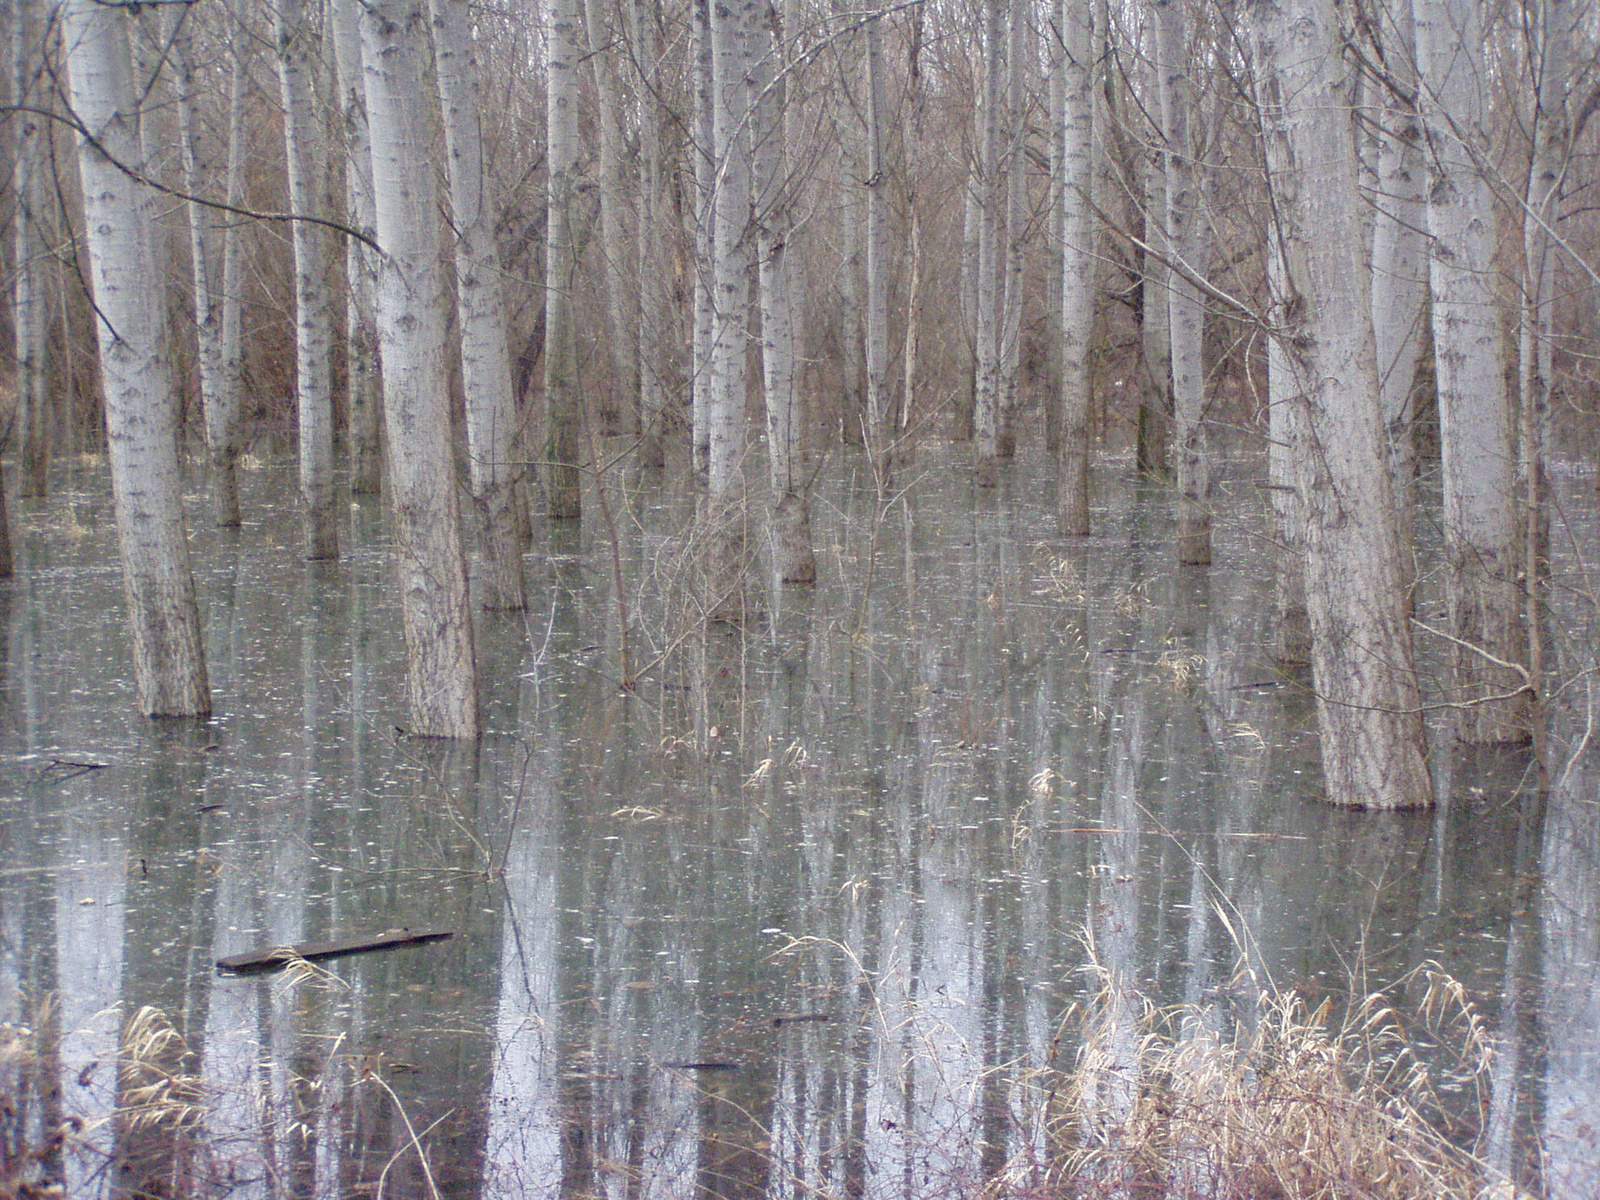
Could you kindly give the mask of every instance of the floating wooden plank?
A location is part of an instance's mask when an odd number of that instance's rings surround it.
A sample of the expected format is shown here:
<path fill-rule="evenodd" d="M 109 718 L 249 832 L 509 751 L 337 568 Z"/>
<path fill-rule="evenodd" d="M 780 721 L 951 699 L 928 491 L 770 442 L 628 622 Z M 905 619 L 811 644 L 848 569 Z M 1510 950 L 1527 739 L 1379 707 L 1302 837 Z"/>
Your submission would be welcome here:
<path fill-rule="evenodd" d="M 377 935 L 327 942 L 271 947 L 221 958 L 215 964 L 220 971 L 237 974 L 257 973 L 278 970 L 297 960 L 317 961 L 444 940 L 453 937 L 453 931 L 394 929 Z"/>

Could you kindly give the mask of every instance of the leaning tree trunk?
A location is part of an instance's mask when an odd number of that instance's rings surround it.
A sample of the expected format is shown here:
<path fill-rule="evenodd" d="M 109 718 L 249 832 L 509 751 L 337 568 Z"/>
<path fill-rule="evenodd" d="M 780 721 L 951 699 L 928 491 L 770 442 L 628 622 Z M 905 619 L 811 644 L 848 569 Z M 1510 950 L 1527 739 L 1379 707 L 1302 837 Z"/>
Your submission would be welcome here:
<path fill-rule="evenodd" d="M 552 0 L 548 37 L 547 90 L 547 212 L 545 312 L 545 420 L 543 462 L 547 515 L 554 519 L 577 519 L 581 514 L 581 490 L 579 436 L 581 422 L 576 339 L 573 300 L 577 269 L 576 218 L 581 81 L 578 72 L 582 19 L 581 0 Z"/>
<path fill-rule="evenodd" d="M 129 45 L 129 9 L 88 0 L 70 0 L 65 26 L 71 104 L 86 133 L 78 144 L 91 275 L 95 301 L 115 509 L 139 703 L 148 716 L 208 715 L 211 708 L 202 634 L 187 547 L 176 434 L 177 400 L 164 340 L 164 310 L 150 284 L 156 276 L 150 190 L 120 169 L 143 164 Z"/>
<path fill-rule="evenodd" d="M 375 295 L 380 262 L 370 245 L 350 237 L 346 242 L 346 388 L 351 492 L 358 495 L 379 493 L 381 483 L 381 376 L 378 359 Z M 330 18 L 339 86 L 339 109 L 344 137 L 346 220 L 368 238 L 375 238 L 376 222 L 372 178 L 372 163 L 361 61 L 360 0 L 332 0 Z"/>
<path fill-rule="evenodd" d="M 1091 12 L 1087 0 L 1058 0 L 1057 11 L 1063 42 L 1061 109 L 1058 116 L 1061 170 L 1061 273 L 1059 347 L 1061 390 L 1060 442 L 1057 481 L 1057 525 L 1062 536 L 1081 536 L 1090 534 L 1089 481 L 1092 340 L 1096 271 L 1092 204 L 1094 125 Z"/>
<path fill-rule="evenodd" d="M 409 711 L 415 734 L 470 739 L 480 733 L 473 631 L 450 436 L 446 290 L 438 231 L 438 197 L 432 164 L 437 159 L 425 97 L 424 56 L 429 34 L 424 0 L 367 0 L 361 21 L 365 90 L 371 140 L 376 228 L 383 255 L 377 302 L 390 472 L 388 490 L 396 548 L 406 645 Z"/>
<path fill-rule="evenodd" d="M 1529 737 L 1529 708 L 1518 666 L 1525 657 L 1513 486 L 1514 455 L 1495 286 L 1495 217 L 1492 192 L 1480 155 L 1487 152 L 1485 133 L 1487 71 L 1479 0 L 1416 0 L 1414 7 L 1420 80 L 1419 101 L 1434 170 L 1428 205 L 1433 336 L 1439 411 L 1449 606 L 1455 661 L 1458 738 L 1470 742 L 1523 742 Z"/>
<path fill-rule="evenodd" d="M 770 46 L 763 46 L 752 79 L 756 118 L 752 166 L 759 290 L 763 339 L 762 356 L 772 510 L 771 520 L 774 569 L 783 583 L 813 583 L 817 575 L 809 518 L 808 476 L 804 440 L 804 411 L 798 378 L 790 249 L 795 230 L 791 214 L 794 184 L 788 158 L 786 115 L 787 77 L 779 77 L 772 66 L 775 56 Z"/>
<path fill-rule="evenodd" d="M 1173 432 L 1178 511 L 1177 556 L 1181 564 L 1206 565 L 1211 561 L 1209 490 L 1209 456 L 1205 428 L 1204 307 L 1201 291 L 1193 277 L 1206 271 L 1209 242 L 1200 210 L 1201 185 L 1192 129 L 1193 90 L 1190 84 L 1185 19 L 1175 0 L 1158 0 L 1156 38 L 1161 117 L 1165 144 L 1165 251 L 1180 266 L 1168 273 L 1168 332 L 1175 427 Z"/>
<path fill-rule="evenodd" d="M 1339 50 L 1342 40 L 1332 0 L 1256 0 L 1259 100 L 1267 130 L 1269 176 L 1282 251 L 1277 309 L 1284 314 L 1283 359 L 1295 377 L 1294 471 L 1306 520 L 1306 596 L 1312 630 L 1312 662 L 1326 797 L 1340 806 L 1390 809 L 1426 806 L 1432 802 L 1415 668 L 1399 562 L 1400 546 L 1379 403 L 1379 387 L 1346 71 Z"/>
<path fill-rule="evenodd" d="M 435 76 L 439 90 L 447 153 L 450 206 L 453 217 L 456 293 L 465 404 L 469 481 L 481 539 L 480 585 L 483 607 L 493 610 L 520 611 L 526 607 L 521 531 L 525 523 L 517 510 L 518 486 L 515 451 L 517 422 L 499 264 L 494 242 L 495 212 L 483 153 L 478 87 L 479 65 L 475 60 L 467 0 L 432 0 Z"/>
<path fill-rule="evenodd" d="M 305 557 L 314 561 L 339 557 L 333 474 L 332 339 L 329 276 L 331 253 L 327 228 L 311 220 L 296 220 L 292 226 L 296 320 L 296 382 L 300 479 Z M 308 217 L 322 217 L 325 167 L 324 132 L 316 114 L 312 70 L 317 59 L 315 32 L 301 0 L 278 0 L 275 11 L 279 74 L 283 105 L 290 205 L 295 213 Z"/>

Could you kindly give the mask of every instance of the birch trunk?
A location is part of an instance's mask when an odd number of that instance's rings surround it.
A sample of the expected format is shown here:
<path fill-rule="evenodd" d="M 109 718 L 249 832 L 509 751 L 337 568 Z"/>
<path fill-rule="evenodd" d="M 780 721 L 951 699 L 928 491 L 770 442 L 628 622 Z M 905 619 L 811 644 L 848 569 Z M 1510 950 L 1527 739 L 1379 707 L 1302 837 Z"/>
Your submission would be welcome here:
<path fill-rule="evenodd" d="M 715 88 L 710 21 L 710 0 L 692 0 L 694 19 L 691 51 L 693 58 L 694 178 L 695 182 L 694 273 L 691 391 L 691 456 L 696 477 L 703 478 L 709 475 L 712 347 L 715 322 L 713 276 L 718 165 L 713 118 Z"/>
<path fill-rule="evenodd" d="M 980 123 L 977 192 L 978 218 L 978 253 L 975 304 L 975 441 L 974 478 L 979 487 L 995 487 L 998 482 L 999 433 L 1002 381 L 1000 313 L 999 188 L 999 132 L 1001 99 L 1002 5 L 994 3 L 984 6 L 983 44 L 984 91 L 978 110 Z"/>
<path fill-rule="evenodd" d="M 129 10 L 86 0 L 70 0 L 65 28 L 72 108 L 90 135 L 78 144 L 91 275 L 94 292 L 115 509 L 139 703 L 150 716 L 202 716 L 211 710 L 202 634 L 187 547 L 176 436 L 177 400 L 164 340 L 163 305 L 153 302 L 150 281 L 156 277 L 149 189 L 130 178 L 116 164 L 142 165 L 129 44 Z"/>
<path fill-rule="evenodd" d="M 762 46 L 753 79 L 757 117 L 753 161 L 753 179 L 763 343 L 762 354 L 772 512 L 771 521 L 774 568 L 781 583 L 814 583 L 817 577 L 809 518 L 808 475 L 804 442 L 804 410 L 798 379 L 790 248 L 795 231 L 792 217 L 793 187 L 785 121 L 788 76 L 777 78 L 771 46 Z"/>
<path fill-rule="evenodd" d="M 1174 0 L 1158 0 L 1156 35 L 1161 115 L 1165 143 L 1166 251 L 1188 269 L 1168 272 L 1168 317 L 1178 512 L 1177 555 L 1181 564 L 1206 565 L 1211 561 L 1209 494 L 1209 458 L 1205 428 L 1204 308 L 1201 291 L 1189 276 L 1206 272 L 1209 243 L 1200 210 L 1201 188 L 1191 123 L 1193 98 L 1189 75 L 1185 19 Z"/>
<path fill-rule="evenodd" d="M 1518 743 L 1529 738 L 1529 704 L 1513 665 L 1525 660 L 1513 487 L 1514 457 L 1494 281 L 1495 216 L 1489 183 L 1473 151 L 1486 148 L 1484 32 L 1478 0 L 1414 0 L 1421 109 L 1434 171 L 1428 208 L 1433 335 L 1439 408 L 1449 605 L 1456 657 L 1457 736 L 1468 742 Z"/>
<path fill-rule="evenodd" d="M 292 222 L 296 316 L 296 386 L 299 444 L 299 465 L 305 557 L 312 560 L 337 558 L 339 550 L 334 507 L 331 298 L 328 278 L 331 256 L 326 228 L 308 219 Z M 290 205 L 296 214 L 321 217 L 325 168 L 323 131 L 316 116 L 312 71 L 316 58 L 315 33 L 301 0 L 278 0 L 275 11 L 279 77 L 283 105 Z"/>
<path fill-rule="evenodd" d="M 956 441 L 972 441 L 975 437 L 975 409 L 977 398 L 978 295 L 981 210 L 979 198 L 980 183 L 976 169 L 969 167 L 962 191 L 963 206 L 960 300 L 963 333 L 967 354 L 965 389 L 957 399 L 951 437 Z"/>
<path fill-rule="evenodd" d="M 1159 256 L 1147 253 L 1142 256 L 1141 287 L 1141 394 L 1136 452 L 1137 465 L 1142 472 L 1157 477 L 1170 476 L 1169 449 L 1172 415 L 1170 340 L 1170 270 Z M 1166 196 L 1165 172 L 1158 155 L 1147 155 L 1143 163 L 1143 186 L 1146 241 L 1155 246 L 1165 246 Z"/>
<path fill-rule="evenodd" d="M 548 184 L 545 312 L 545 446 L 542 454 L 548 517 L 556 519 L 577 519 L 581 514 L 579 379 L 572 298 L 577 272 L 576 212 L 581 82 L 578 73 L 582 17 L 581 0 L 552 0 L 548 33 L 547 94 L 547 130 Z"/>
<path fill-rule="evenodd" d="M 384 255 L 376 301 L 385 394 L 384 414 L 389 446 L 389 493 L 406 638 L 409 711 L 414 733 L 431 737 L 474 738 L 481 732 L 472 621 L 450 440 L 445 283 L 438 232 L 438 197 L 433 168 L 438 153 L 430 138 L 423 69 L 429 29 L 423 0 L 366 0 L 361 19 L 365 93 L 371 143 L 376 229 Z"/>
<path fill-rule="evenodd" d="M 15 261 L 13 287 L 13 323 L 16 382 L 13 427 L 17 443 L 18 496 L 39 498 L 47 494 L 49 456 L 47 352 L 50 312 L 46 267 L 46 242 L 42 226 L 48 198 L 46 169 L 49 140 L 44 117 L 27 109 L 47 104 L 35 77 L 45 68 L 46 51 L 34 4 L 20 2 L 11 13 L 10 45 L 11 95 L 17 108 L 13 123 L 16 138 L 13 176 Z"/>
<path fill-rule="evenodd" d="M 623 90 L 616 66 L 621 38 L 610 24 L 616 5 L 605 0 L 586 0 L 589 54 L 598 102 L 600 220 L 608 331 L 607 344 L 612 371 L 612 387 L 604 392 L 599 421 L 604 432 L 615 435 L 638 429 L 639 395 L 639 294 L 632 284 L 635 277 L 627 228 L 628 188 L 624 169 L 625 145 Z"/>
<path fill-rule="evenodd" d="M 240 250 L 237 219 L 192 202 L 187 209 L 196 322 L 199 379 L 208 451 L 208 470 L 212 510 L 218 527 L 237 528 L 241 523 L 237 471 L 240 448 L 239 419 L 241 383 L 239 297 L 228 288 L 228 271 L 232 266 L 234 288 L 238 283 Z M 192 196 L 202 195 L 209 183 L 211 170 L 202 153 L 201 133 L 195 110 L 198 91 L 189 22 L 183 21 L 175 29 L 171 43 L 178 72 L 177 95 L 185 190 Z M 230 48 L 230 79 L 226 190 L 230 203 L 237 205 L 243 185 L 238 176 L 242 155 L 245 70 L 239 48 Z M 219 241 L 223 280 L 217 279 Z"/>
<path fill-rule="evenodd" d="M 1009 459 L 1015 456 L 1023 309 L 1023 273 L 1027 223 L 1024 213 L 1024 171 L 1027 130 L 1027 99 L 1024 68 L 1024 45 L 1028 8 L 1027 0 L 1015 0 L 1009 5 L 1005 60 L 1005 101 L 1007 116 L 1004 180 L 1003 234 L 1001 242 L 1000 393 L 998 413 L 997 451 L 1000 458 Z"/>
<path fill-rule="evenodd" d="M 1089 475 L 1093 313 L 1096 275 L 1091 198 L 1094 170 L 1094 78 L 1090 64 L 1093 41 L 1088 0 L 1058 0 L 1057 12 L 1063 43 L 1061 106 L 1059 114 L 1061 175 L 1061 288 L 1059 346 L 1061 389 L 1060 451 L 1057 480 L 1057 524 L 1062 536 L 1082 536 L 1090 534 Z"/>
<path fill-rule="evenodd" d="M 641 303 L 637 306 L 639 354 L 640 465 L 655 469 L 665 465 L 664 438 L 668 399 L 678 385 L 675 375 L 677 325 L 665 231 L 673 209 L 667 182 L 665 115 L 660 102 L 662 54 L 655 27 L 649 16 L 645 0 L 629 0 L 630 27 L 639 67 L 639 218 L 637 226 L 636 281 Z"/>
<path fill-rule="evenodd" d="M 516 463 L 517 417 L 505 322 L 505 305 L 495 240 L 495 204 L 484 158 L 478 87 L 480 64 L 475 61 L 467 0 L 432 0 L 435 73 L 443 116 L 454 243 L 455 278 L 470 485 L 480 538 L 480 602 L 489 610 L 520 611 L 526 607 L 521 531 L 525 524 L 517 510 L 519 492 Z"/>
<path fill-rule="evenodd" d="M 346 363 L 350 473 L 350 490 L 355 494 L 377 494 L 381 485 L 381 376 L 378 359 L 375 294 L 379 263 L 371 247 L 355 239 L 346 239 Z M 370 239 L 377 235 L 372 185 L 372 161 L 361 63 L 360 0 L 331 0 L 331 22 L 339 87 L 339 107 L 344 137 L 347 220 Z"/>
<path fill-rule="evenodd" d="M 1379 404 L 1379 390 L 1347 77 L 1340 53 L 1342 38 L 1332 0 L 1258 0 L 1255 6 L 1263 115 L 1268 129 L 1269 176 L 1279 216 L 1283 283 L 1277 300 L 1289 324 L 1282 341 L 1283 359 L 1295 378 L 1291 399 L 1299 418 L 1291 434 L 1306 529 L 1306 594 L 1312 633 L 1312 660 L 1326 797 L 1339 806 L 1393 809 L 1425 806 L 1433 802 L 1399 560 L 1400 547 Z"/>
<path fill-rule="evenodd" d="M 883 145 L 886 125 L 882 17 L 868 21 L 865 31 L 866 99 L 865 143 L 866 159 L 864 240 L 866 268 L 865 338 L 866 414 L 863 440 L 880 496 L 886 494 L 892 482 L 890 457 L 894 404 L 890 391 L 889 334 L 889 239 L 887 181 Z"/>
<path fill-rule="evenodd" d="M 1402 567 L 1409 593 L 1415 573 L 1411 544 L 1415 506 L 1414 405 L 1417 367 L 1421 356 L 1428 282 L 1425 237 L 1427 214 L 1420 127 L 1413 106 L 1388 91 L 1378 117 L 1377 174 L 1373 208 L 1372 301 L 1374 330 L 1384 418 L 1402 542 Z M 1385 40 L 1385 60 L 1401 85 L 1415 87 L 1415 38 L 1409 3 L 1391 11 L 1392 23 Z"/>

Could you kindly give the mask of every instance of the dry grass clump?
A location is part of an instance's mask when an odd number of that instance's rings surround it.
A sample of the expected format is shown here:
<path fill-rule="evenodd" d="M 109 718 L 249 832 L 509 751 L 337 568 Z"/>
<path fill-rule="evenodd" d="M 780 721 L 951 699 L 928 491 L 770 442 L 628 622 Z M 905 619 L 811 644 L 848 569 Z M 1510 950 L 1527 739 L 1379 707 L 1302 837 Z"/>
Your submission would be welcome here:
<path fill-rule="evenodd" d="M 1450 1111 L 1476 1118 L 1486 1102 L 1491 1048 L 1462 988 L 1431 963 L 1401 982 L 1422 990 L 1419 1027 L 1414 1035 L 1381 992 L 1353 1002 L 1340 1020 L 1327 1000 L 1312 1011 L 1297 993 L 1262 985 L 1246 972 L 1233 986 L 1255 989 L 1255 1009 L 1225 1016 L 1215 1004 L 1156 1008 L 1095 962 L 1099 994 L 1076 1012 L 1084 1042 L 1074 1065 L 1058 1080 L 1051 1108 L 1059 1193 L 1072 1197 L 1153 1196 L 1222 1200 L 1464 1200 L 1515 1193 L 1464 1146 L 1446 1135 Z"/>

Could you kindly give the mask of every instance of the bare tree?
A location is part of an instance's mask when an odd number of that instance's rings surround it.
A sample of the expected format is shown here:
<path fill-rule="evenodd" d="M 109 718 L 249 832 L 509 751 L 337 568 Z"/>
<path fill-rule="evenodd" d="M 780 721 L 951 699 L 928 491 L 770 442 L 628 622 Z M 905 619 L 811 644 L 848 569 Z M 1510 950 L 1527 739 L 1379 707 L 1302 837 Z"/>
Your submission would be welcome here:
<path fill-rule="evenodd" d="M 1090 534 L 1089 475 L 1092 350 L 1096 272 L 1092 186 L 1094 173 L 1094 74 L 1090 68 L 1093 41 L 1092 12 L 1087 0 L 1057 0 L 1056 15 L 1063 43 L 1061 108 L 1057 118 L 1061 148 L 1061 322 L 1059 333 L 1061 376 L 1061 442 L 1058 474 L 1057 529 L 1064 537 Z"/>
<path fill-rule="evenodd" d="M 130 9 L 87 0 L 69 0 L 65 25 L 70 102 L 80 128 L 79 159 L 104 393 L 114 501 L 139 703 L 150 716 L 195 716 L 209 714 L 211 705 L 203 642 L 184 525 L 176 432 L 177 400 L 164 338 L 164 304 L 152 302 L 150 283 L 156 276 L 149 186 L 141 181 L 143 160 L 130 50 Z"/>
<path fill-rule="evenodd" d="M 547 158 L 548 186 L 545 306 L 545 448 L 542 454 L 547 514 L 555 519 L 575 519 L 581 515 L 579 380 L 573 306 L 577 277 L 576 209 L 581 81 L 578 73 L 582 28 L 581 0 L 552 0 L 548 33 L 547 90 Z"/>

